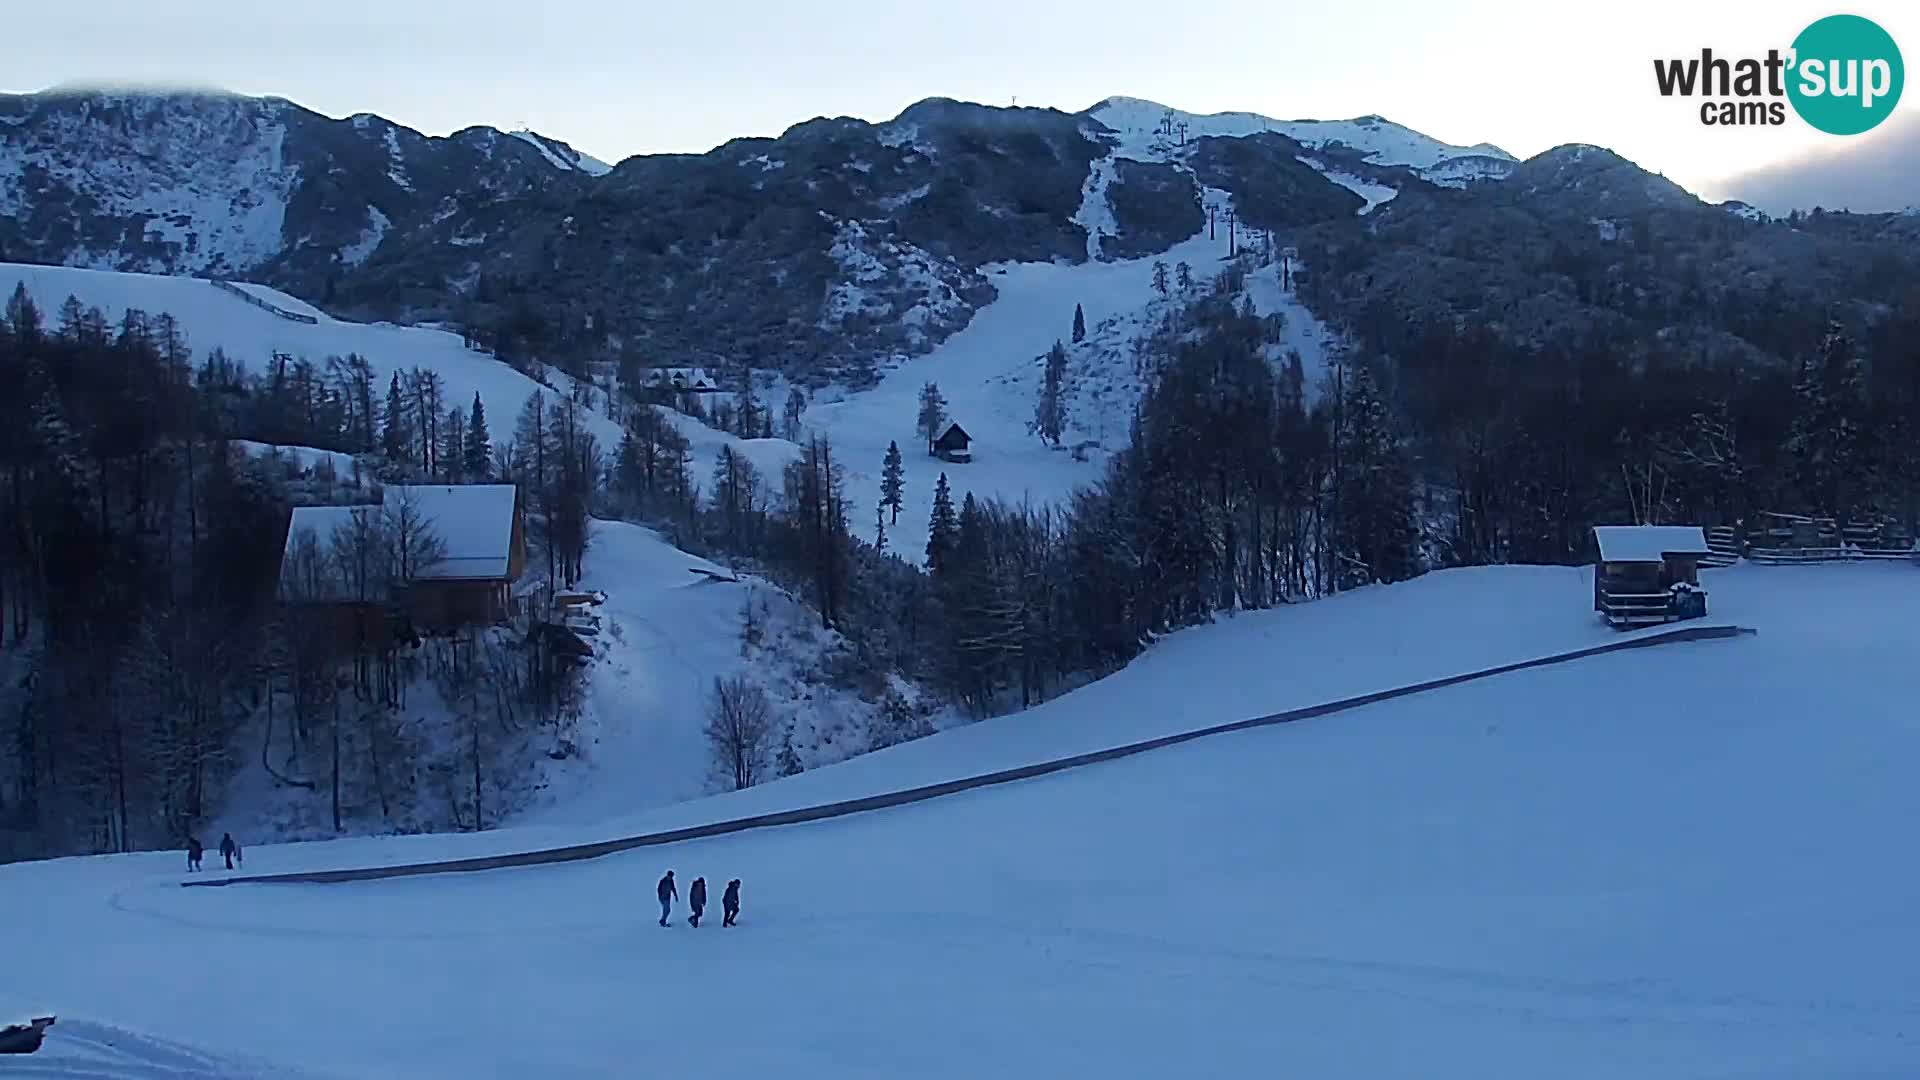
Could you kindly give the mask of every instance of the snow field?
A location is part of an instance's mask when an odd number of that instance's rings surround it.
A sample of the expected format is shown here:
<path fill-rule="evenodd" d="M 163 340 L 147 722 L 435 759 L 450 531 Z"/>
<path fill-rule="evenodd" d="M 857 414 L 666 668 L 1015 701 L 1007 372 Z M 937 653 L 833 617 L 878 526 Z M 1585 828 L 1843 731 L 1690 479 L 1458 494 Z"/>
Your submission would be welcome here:
<path fill-rule="evenodd" d="M 476 391 L 482 396 L 496 442 L 510 439 L 515 418 L 532 392 L 543 389 L 551 400 L 557 394 L 502 362 L 465 347 L 459 335 L 427 328 L 347 322 L 330 318 L 306 302 L 256 283 L 239 287 L 276 306 L 318 318 L 314 324 L 291 321 L 255 307 L 201 279 L 20 264 L 0 263 L 0 282 L 9 293 L 15 282 L 23 282 L 50 324 L 68 295 L 102 309 L 110 324 L 116 324 L 128 308 L 174 315 L 197 358 L 218 345 L 256 374 L 265 370 L 275 352 L 307 359 L 323 370 L 328 357 L 357 353 L 367 358 L 377 376 L 376 392 L 383 393 L 391 375 L 418 367 L 438 370 L 446 384 L 445 407 L 468 409 Z M 618 446 L 621 430 L 603 416 L 590 412 L 585 421 L 607 453 Z"/>
<path fill-rule="evenodd" d="M 837 821 L 738 835 L 557 867 L 339 886 L 178 890 L 176 855 L 71 860 L 0 869 L 0 904 L 10 924 L 42 927 L 9 952 L 35 1003 L 173 1038 L 204 1032 L 228 1049 L 342 1076 L 601 1075 L 634 1062 L 709 1075 L 875 1076 L 1300 1074 L 1333 1077 L 1893 1076 L 1920 1066 L 1911 1035 L 1920 1004 L 1903 975 L 1920 957 L 1908 914 L 1920 896 L 1920 871 L 1887 853 L 1887 825 L 1920 811 L 1905 762 L 1920 749 L 1907 662 L 1920 634 L 1900 613 L 1920 595 L 1911 567 L 1740 568 L 1708 575 L 1720 616 L 1760 626 L 1757 637 L 1631 652 L 1514 674 L 1316 721 L 1219 737 L 1071 773 Z M 1387 682 L 1394 667 L 1457 660 L 1474 647 L 1537 648 L 1549 619 L 1504 570 L 1450 582 L 1454 622 L 1381 619 L 1399 586 L 1299 609 L 1296 641 L 1361 631 L 1349 677 Z M 1197 712 L 1226 712 L 1203 659 L 1244 638 L 1237 661 L 1273 654 L 1248 617 L 1170 638 L 1141 660 Z M 667 865 L 682 881 L 744 879 L 742 926 L 658 929 L 651 885 Z M 885 769 L 903 787 L 912 751 L 989 729 L 984 723 L 800 778 Z M 193 973 L 161 995 L 144 978 L 98 979 L 93 969 Z M 1136 696 L 1100 720 L 1141 724 L 1159 704 Z M 1037 715 L 998 728 L 1008 744 L 1049 727 Z M 1610 638 L 1565 606 L 1560 624 Z M 1054 704 L 1101 713 L 1083 690 Z"/>

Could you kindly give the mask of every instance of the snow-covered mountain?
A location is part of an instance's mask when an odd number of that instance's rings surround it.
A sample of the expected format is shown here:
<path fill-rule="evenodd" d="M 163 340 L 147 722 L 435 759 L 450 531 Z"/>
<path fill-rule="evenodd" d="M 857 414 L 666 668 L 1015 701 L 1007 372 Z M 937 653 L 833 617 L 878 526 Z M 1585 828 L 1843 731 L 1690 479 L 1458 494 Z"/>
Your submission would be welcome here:
<path fill-rule="evenodd" d="M 1085 113 L 1119 135 L 1116 152 L 1124 156 L 1145 158 L 1162 154 L 1169 143 L 1209 136 L 1237 138 L 1264 133 L 1278 133 L 1316 151 L 1352 151 L 1370 165 L 1405 166 L 1425 175 L 1431 170 L 1450 179 L 1464 172 L 1457 159 L 1482 159 L 1481 176 L 1498 177 L 1498 162 L 1513 163 L 1516 159 L 1505 151 L 1486 142 L 1465 147 L 1449 144 L 1372 114 L 1347 120 L 1282 120 L 1248 112 L 1193 114 L 1140 98 L 1110 97 L 1088 109 Z"/>
<path fill-rule="evenodd" d="M 516 130 L 508 134 L 534 146 L 541 151 L 556 168 L 580 172 L 592 176 L 602 176 L 612 171 L 613 166 L 573 148 L 569 145 L 528 130 Z"/>
<path fill-rule="evenodd" d="M 470 205 L 538 193 L 570 177 L 605 175 L 609 167 L 556 140 L 525 131 L 511 137 L 482 126 L 437 139 L 367 113 L 335 121 L 282 99 L 221 93 L 63 90 L 41 94 L 0 96 L 0 256 L 104 269 L 275 277 L 303 274 L 311 280 L 351 271 L 370 259 L 388 238 L 439 216 L 463 214 Z"/>

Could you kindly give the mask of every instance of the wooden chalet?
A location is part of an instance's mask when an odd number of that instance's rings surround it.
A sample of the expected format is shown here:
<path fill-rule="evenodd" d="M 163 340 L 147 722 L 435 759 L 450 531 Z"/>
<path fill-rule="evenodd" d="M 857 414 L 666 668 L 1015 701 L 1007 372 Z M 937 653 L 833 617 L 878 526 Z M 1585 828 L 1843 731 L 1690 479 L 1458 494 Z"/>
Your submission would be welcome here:
<path fill-rule="evenodd" d="M 1695 526 L 1596 526 L 1593 531 L 1598 553 L 1594 581 L 1594 607 L 1614 628 L 1625 629 L 1705 616 L 1706 592 L 1698 585 L 1701 562 L 1713 554 L 1702 528 Z"/>
<path fill-rule="evenodd" d="M 934 454 L 943 460 L 955 463 L 966 463 L 971 461 L 970 447 L 971 437 L 958 423 L 950 423 L 933 445 Z"/>
<path fill-rule="evenodd" d="M 380 504 L 294 508 L 283 547 L 279 592 L 283 604 L 332 627 L 330 636 L 344 647 L 380 649 L 399 636 L 410 636 L 415 629 L 442 630 L 501 622 L 513 611 L 512 586 L 525 570 L 525 524 L 515 485 L 388 486 Z M 393 515 L 388 511 L 403 502 L 410 504 L 420 524 L 440 542 L 442 557 L 414 571 L 410 582 L 395 582 L 386 567 L 384 538 L 376 538 Z M 351 537 L 357 531 L 370 535 L 370 554 L 363 567 L 336 556 L 335 537 Z M 308 541 L 319 559 L 303 556 Z"/>
<path fill-rule="evenodd" d="M 645 377 L 645 384 L 649 389 L 689 394 L 720 393 L 722 389 L 719 379 L 701 367 L 664 367 L 651 369 Z"/>
<path fill-rule="evenodd" d="M 416 624 L 435 629 L 505 621 L 512 609 L 512 586 L 525 571 L 526 553 L 525 523 L 516 484 L 415 486 L 405 489 L 445 548 L 443 558 L 417 572 L 407 590 L 406 605 Z"/>

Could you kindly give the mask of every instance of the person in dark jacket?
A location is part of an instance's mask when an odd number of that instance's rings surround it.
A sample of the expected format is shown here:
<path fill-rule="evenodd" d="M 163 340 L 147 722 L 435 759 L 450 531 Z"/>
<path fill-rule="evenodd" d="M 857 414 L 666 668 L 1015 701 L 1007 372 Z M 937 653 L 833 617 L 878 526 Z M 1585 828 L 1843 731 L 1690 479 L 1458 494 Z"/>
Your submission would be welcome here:
<path fill-rule="evenodd" d="M 230 871 L 235 868 L 235 860 L 240 849 L 229 833 L 223 835 L 219 850 L 225 861 L 225 868 Z"/>
<path fill-rule="evenodd" d="M 659 925 L 663 927 L 668 926 L 672 903 L 677 897 L 677 888 L 672 870 L 668 870 L 658 884 L 656 891 L 661 907 L 661 914 Z"/>
<path fill-rule="evenodd" d="M 739 891 L 741 884 L 740 879 L 733 879 L 727 885 L 723 895 L 723 927 L 733 927 L 738 914 L 740 905 Z"/>
<path fill-rule="evenodd" d="M 698 928 L 707 900 L 707 888 L 703 877 L 696 877 L 690 888 L 688 900 L 691 909 L 690 924 L 693 928 Z"/>
<path fill-rule="evenodd" d="M 187 844 L 188 868 L 190 872 L 199 870 L 204 848 L 196 837 L 190 837 Z"/>

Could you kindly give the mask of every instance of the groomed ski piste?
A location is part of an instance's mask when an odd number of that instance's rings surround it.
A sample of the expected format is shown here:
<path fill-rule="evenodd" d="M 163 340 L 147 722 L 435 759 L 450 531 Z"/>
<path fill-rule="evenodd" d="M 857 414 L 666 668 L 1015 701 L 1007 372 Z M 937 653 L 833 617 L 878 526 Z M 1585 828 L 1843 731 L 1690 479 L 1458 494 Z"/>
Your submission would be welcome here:
<path fill-rule="evenodd" d="M 1756 628 L 1754 636 L 1631 650 L 1493 677 L 1297 723 L 1207 738 L 1105 764 L 892 809 L 559 865 L 353 884 L 187 888 L 177 852 L 73 859 L 0 868 L 0 924 L 8 927 L 0 1016 L 61 1014 L 42 1052 L 4 1067 L 19 1076 L 745 1076 L 1890 1077 L 1920 1073 L 1918 871 L 1903 839 L 1920 806 L 1913 774 L 1920 571 L 1901 564 L 1734 568 L 1707 574 L 1713 622 Z M 1123 671 L 1026 713 L 984 722 L 749 790 L 582 826 L 248 848 L 247 873 L 454 857 L 689 824 L 887 790 L 1619 639 L 1592 620 L 1588 570 L 1500 568 L 1449 572 L 1172 634 Z M 658 928 L 652 884 L 670 866 L 681 882 L 744 880 L 741 925 Z"/>

